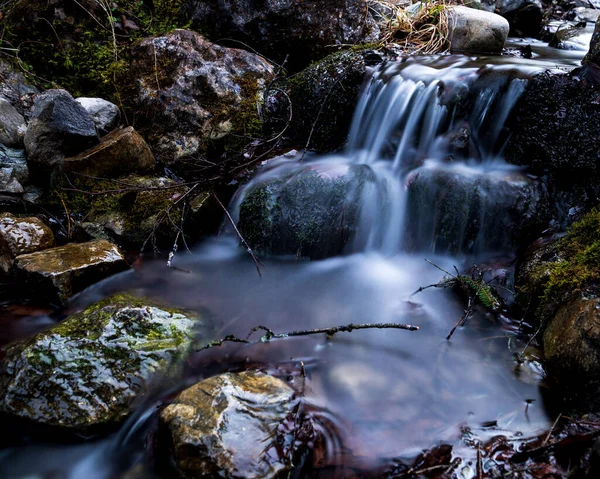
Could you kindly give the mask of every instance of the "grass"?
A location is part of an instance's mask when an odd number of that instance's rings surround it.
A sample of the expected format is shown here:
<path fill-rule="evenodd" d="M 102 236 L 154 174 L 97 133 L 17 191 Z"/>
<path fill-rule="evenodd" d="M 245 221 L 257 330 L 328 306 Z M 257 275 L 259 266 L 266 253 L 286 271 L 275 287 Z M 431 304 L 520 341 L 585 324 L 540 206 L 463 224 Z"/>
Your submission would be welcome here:
<path fill-rule="evenodd" d="M 444 0 L 428 0 L 413 4 L 406 8 L 393 3 L 389 0 L 370 0 L 370 8 L 379 12 L 381 33 L 380 42 L 385 43 L 395 43 L 412 53 L 425 54 L 443 53 L 448 51 L 450 46 L 449 37 L 450 25 L 449 27 L 448 3 Z"/>

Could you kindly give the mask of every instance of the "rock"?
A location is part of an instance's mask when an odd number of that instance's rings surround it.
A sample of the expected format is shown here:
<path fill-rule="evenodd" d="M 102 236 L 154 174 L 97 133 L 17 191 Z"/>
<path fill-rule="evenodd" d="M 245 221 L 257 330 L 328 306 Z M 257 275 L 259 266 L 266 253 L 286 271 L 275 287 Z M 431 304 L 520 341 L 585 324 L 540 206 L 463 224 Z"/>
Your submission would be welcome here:
<path fill-rule="evenodd" d="M 294 413 L 294 391 L 281 380 L 259 372 L 225 373 L 203 381 L 184 391 L 160 413 L 160 420 L 172 440 L 173 457 L 178 474 L 183 478 L 209 477 L 274 479 L 291 473 L 293 456 L 285 452 L 294 442 L 294 431 L 281 427 L 289 415 Z"/>
<path fill-rule="evenodd" d="M 540 0 L 497 0 L 496 5 L 496 13 L 506 18 L 510 25 L 511 34 L 515 35 L 536 37 L 540 34 L 543 15 L 543 7 Z"/>
<path fill-rule="evenodd" d="M 99 98 L 93 98 L 82 97 L 75 99 L 79 104 L 83 106 L 86 111 L 91 115 L 97 130 L 101 134 L 105 134 L 113 130 L 118 125 L 120 118 L 120 111 L 118 106 L 106 100 Z"/>
<path fill-rule="evenodd" d="M 63 90 L 48 90 L 36 98 L 30 122 L 25 135 L 25 146 L 28 157 L 28 162 L 33 172 L 35 168 L 36 178 L 41 184 L 48 184 L 48 174 L 54 171 L 55 167 L 61 167 L 65 156 L 73 156 L 98 143 L 98 139 L 93 119 L 80 104 L 75 101 L 69 93 Z"/>
<path fill-rule="evenodd" d="M 573 75 L 544 73 L 536 76 L 528 82 L 524 92 L 520 97 L 507 123 L 511 133 L 505 153 L 508 162 L 527 166 L 532 173 L 538 176 L 546 176 L 555 191 L 554 196 L 562 199 L 567 210 L 571 207 L 593 207 L 598 203 L 600 196 L 600 172 L 598 158 L 597 138 L 600 138 L 600 95 L 597 89 L 586 87 L 587 80 L 577 76 L 577 72 Z"/>
<path fill-rule="evenodd" d="M 47 249 L 54 246 L 54 235 L 48 226 L 38 218 L 32 217 L 28 217 L 18 218 L 9 213 L 2 213 L 0 216 L 0 250 L 2 269 L 5 274 L 9 274 L 12 268 L 6 268 L 6 264 L 12 266 L 12 262 L 17 256 Z"/>
<path fill-rule="evenodd" d="M 25 152 L 21 150 L 12 149 L 0 144 L 0 192 L 11 193 L 23 193 L 24 189 L 23 185 L 28 181 L 29 173 Z"/>
<path fill-rule="evenodd" d="M 561 395 L 568 403 L 570 407 L 578 407 L 587 411 L 597 409 L 600 404 L 600 329 L 600 301 L 597 295 L 580 295 L 561 307 L 548 325 L 544 333 L 543 340 L 547 372 L 551 379 L 555 381 L 560 389 Z"/>
<path fill-rule="evenodd" d="M 222 47 L 209 42 L 194 32 L 183 30 L 176 30 L 164 36 L 146 38 L 132 48 L 131 78 L 126 92 L 128 105 L 136 111 L 136 125 L 145 135 L 159 159 L 169 165 L 186 165 L 181 160 L 188 160 L 204 156 L 209 143 L 213 144 L 216 140 L 240 141 L 238 136 L 258 135 L 262 126 L 256 105 L 262 102 L 263 89 L 274 73 L 273 67 L 261 57 L 243 50 Z M 194 162 L 187 161 L 189 166 L 193 168 Z"/>
<path fill-rule="evenodd" d="M 468 53 L 472 52 L 477 53 L 494 53 L 499 54 L 502 50 L 510 29 L 508 21 L 499 15 L 492 13 L 462 6 L 454 6 L 449 9 L 450 41 L 452 52 Z"/>
<path fill-rule="evenodd" d="M 305 167 L 300 163 L 298 168 L 274 178 L 268 175 L 262 181 L 260 177 L 246 189 L 240 206 L 238 227 L 242 235 L 252 248 L 261 253 L 305 256 L 314 259 L 324 258 L 341 254 L 357 229 L 358 199 L 364 183 L 368 179 L 370 170 L 366 167 L 359 165 L 336 164 L 332 161 L 330 165 L 312 165 Z"/>
<path fill-rule="evenodd" d="M 262 54 L 280 63 L 288 56 L 287 67 L 294 69 L 305 66 L 311 61 L 318 60 L 332 52 L 332 46 L 376 42 L 379 31 L 369 12 L 368 3 L 361 0 L 288 0 L 284 2 L 277 0 L 266 0 L 260 3 L 244 2 L 237 0 L 211 0 L 207 1 L 187 0 L 182 10 L 189 18 L 196 29 L 208 33 L 212 39 L 229 38 L 244 42 Z"/>
<path fill-rule="evenodd" d="M 124 257 L 118 248 L 110 242 L 102 240 L 98 240 L 80 244 L 73 243 L 29 254 L 18 256 L 15 261 L 15 273 L 31 288 L 39 295 L 59 304 L 65 303 L 72 295 L 103 279 L 127 268 Z"/>
<path fill-rule="evenodd" d="M 22 199 L 27 202 L 34 204 L 40 203 L 44 193 L 42 189 L 33 185 L 27 185 L 25 188 L 24 194 L 22 195 Z"/>
<path fill-rule="evenodd" d="M 600 66 L 600 22 L 596 22 L 592 36 L 588 53 L 585 56 L 582 61 L 583 64 L 592 64 Z"/>
<path fill-rule="evenodd" d="M 39 94 L 39 90 L 35 87 L 29 84 L 21 72 L 11 67 L 11 65 L 0 58 L 0 98 L 7 100 L 12 105 L 23 115 L 27 117 L 29 108 L 32 106 L 34 97 Z"/>
<path fill-rule="evenodd" d="M 10 147 L 19 148 L 23 143 L 23 139 L 26 128 L 25 119 L 11 104 L 8 100 L 0 97 L 0 144 Z"/>
<path fill-rule="evenodd" d="M 407 248 L 414 250 L 429 250 L 438 253 L 480 253 L 492 251 L 504 251 L 527 244 L 546 228 L 552 213 L 546 188 L 540 181 L 534 181 L 517 172 L 503 171 L 494 175 L 471 172 L 465 173 L 448 168 L 433 168 L 423 167 L 413 172 L 407 180 L 408 188 L 408 198 L 406 232 Z"/>
<path fill-rule="evenodd" d="M 50 426 L 56 426 L 84 433 L 95 427 L 113 426 L 121 422 L 133 411 L 135 399 L 148 390 L 154 377 L 159 374 L 163 386 L 178 376 L 182 360 L 189 350 L 199 328 L 205 325 L 195 314 L 171 308 L 147 299 L 126 295 L 118 295 L 106 299 L 68 318 L 60 324 L 27 340 L 5 347 L 0 365 L 0 411 Z"/>
<path fill-rule="evenodd" d="M 99 144 L 90 149 L 85 151 L 74 157 L 64 159 L 64 171 L 81 173 L 95 177 L 112 178 L 117 178 L 132 173 L 143 173 L 153 169 L 156 164 L 153 154 L 143 138 L 131 126 L 113 131 L 104 137 Z"/>

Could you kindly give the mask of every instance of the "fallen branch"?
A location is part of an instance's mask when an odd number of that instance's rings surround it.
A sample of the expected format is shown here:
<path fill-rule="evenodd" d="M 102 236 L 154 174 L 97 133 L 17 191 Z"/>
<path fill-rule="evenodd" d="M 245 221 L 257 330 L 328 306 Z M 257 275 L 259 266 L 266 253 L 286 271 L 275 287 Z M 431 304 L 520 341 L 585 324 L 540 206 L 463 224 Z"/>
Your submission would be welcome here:
<path fill-rule="evenodd" d="M 227 209 L 222 203 L 217 196 L 213 192 L 213 196 L 225 213 L 229 221 L 241 242 L 254 261 L 255 266 L 258 273 L 259 277 L 263 277 L 259 266 L 264 266 L 256 256 L 251 248 L 239 231 L 233 219 Z"/>
<path fill-rule="evenodd" d="M 411 331 L 416 331 L 420 328 L 414 325 L 395 323 L 374 323 L 372 324 L 351 324 L 327 328 L 321 328 L 305 330 L 293 331 L 285 333 L 276 333 L 264 326 L 260 325 L 252 328 L 246 338 L 239 338 L 233 335 L 229 335 L 212 342 L 197 350 L 198 351 L 220 346 L 226 342 L 230 342 L 250 344 L 255 344 L 268 342 L 274 340 L 296 337 L 320 334 L 326 334 L 329 339 L 336 334 L 342 332 L 351 332 L 355 330 L 372 329 L 399 329 Z M 258 341 L 250 341 L 250 337 L 257 331 L 264 331 L 265 333 Z"/>

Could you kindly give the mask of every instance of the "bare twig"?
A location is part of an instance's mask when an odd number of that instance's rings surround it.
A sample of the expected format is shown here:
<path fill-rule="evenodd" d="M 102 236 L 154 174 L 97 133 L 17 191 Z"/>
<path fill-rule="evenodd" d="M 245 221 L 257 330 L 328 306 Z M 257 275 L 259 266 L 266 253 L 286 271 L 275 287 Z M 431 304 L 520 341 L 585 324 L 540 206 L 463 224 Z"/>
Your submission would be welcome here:
<path fill-rule="evenodd" d="M 541 446 L 542 447 L 546 446 L 553 432 L 562 416 L 562 413 L 560 413 L 554 422 L 548 433 Z"/>
<path fill-rule="evenodd" d="M 264 266 L 260 261 L 255 255 L 252 249 L 243 237 L 239 231 L 233 219 L 227 209 L 215 194 L 213 192 L 213 196 L 225 213 L 229 221 L 241 242 L 254 261 L 255 266 L 258 273 L 259 277 L 263 277 L 259 266 Z"/>

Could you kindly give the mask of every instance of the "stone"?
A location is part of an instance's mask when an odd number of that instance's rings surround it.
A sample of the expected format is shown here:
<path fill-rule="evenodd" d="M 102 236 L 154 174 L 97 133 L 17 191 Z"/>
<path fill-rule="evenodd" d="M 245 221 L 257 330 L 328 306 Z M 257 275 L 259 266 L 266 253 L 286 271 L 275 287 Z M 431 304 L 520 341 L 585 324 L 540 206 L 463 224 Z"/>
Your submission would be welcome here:
<path fill-rule="evenodd" d="M 286 454 L 286 450 L 294 441 L 294 431 L 280 427 L 289 415 L 294 413 L 294 391 L 281 380 L 263 373 L 250 371 L 238 373 L 227 373 L 207 379 L 184 391 L 160 413 L 160 420 L 172 441 L 173 460 L 181 478 L 210 477 L 275 479 L 291 472 L 293 454 Z"/>
<path fill-rule="evenodd" d="M 290 171 L 283 173 L 275 178 L 268 175 L 264 181 L 260 177 L 246 188 L 240 205 L 238 227 L 243 237 L 255 251 L 266 254 L 303 256 L 313 259 L 319 259 L 341 254 L 356 232 L 358 225 L 358 200 L 364 184 L 369 178 L 370 169 L 361 165 L 337 164 L 333 161 L 328 164 L 312 165 L 309 169 L 301 163 Z"/>
<path fill-rule="evenodd" d="M 147 38 L 132 47 L 131 81 L 123 88 L 127 104 L 136 111 L 136 126 L 145 136 L 159 159 L 170 166 L 177 164 L 182 168 L 186 163 L 191 167 L 198 166 L 193 160 L 203 156 L 209 143 L 221 140 L 239 141 L 239 136 L 259 133 L 261 121 L 257 106 L 262 100 L 263 89 L 274 74 L 274 68 L 263 57 L 243 50 L 223 47 L 209 42 L 197 33 L 184 30 L 176 30 L 163 36 Z"/>
<path fill-rule="evenodd" d="M 24 134 L 26 129 L 25 119 L 8 100 L 0 97 L 0 143 L 6 146 L 15 148 L 22 147 Z"/>
<path fill-rule="evenodd" d="M 63 168 L 65 172 L 76 172 L 96 177 L 109 178 L 117 178 L 132 173 L 143 173 L 153 169 L 157 165 L 154 156 L 145 141 L 133 127 L 127 127 L 122 129 L 115 130 L 102 138 L 99 144 L 90 149 L 85 151 L 74 157 L 65 158 Z"/>
<path fill-rule="evenodd" d="M 99 134 L 103 135 L 111 131 L 116 127 L 117 127 L 120 120 L 120 111 L 118 106 L 106 100 L 98 98 L 79 97 L 76 100 L 91 116 Z"/>
<path fill-rule="evenodd" d="M 206 324 L 196 313 L 175 309 L 155 301 L 126 294 L 106 298 L 69 317 L 58 325 L 29 339 L 11 344 L 2 351 L 0 365 L 0 412 L 50 426 L 56 426 L 82 433 L 98 428 L 114 426 L 122 422 L 134 409 L 136 399 L 151 389 L 153 378 L 160 377 L 162 387 L 179 378 L 183 359 L 190 349 L 195 337 Z"/>
<path fill-rule="evenodd" d="M 454 53 L 492 53 L 499 54 L 502 50 L 510 29 L 508 21 L 499 15 L 493 13 L 462 6 L 454 6 L 449 9 L 449 14 L 448 19 L 450 27 L 450 33 L 449 38 L 451 51 Z"/>
<path fill-rule="evenodd" d="M 182 10 L 191 21 L 193 27 L 208 34 L 211 39 L 232 38 L 245 43 L 258 52 L 280 63 L 287 57 L 286 67 L 294 69 L 308 65 L 312 61 L 321 59 L 333 51 L 332 46 L 376 42 L 379 32 L 378 26 L 371 16 L 368 3 L 363 0 L 288 0 L 284 2 L 277 0 L 268 0 L 258 3 L 236 0 L 187 0 Z"/>
<path fill-rule="evenodd" d="M 26 155 L 24 150 L 12 149 L 0 144 L 0 170 L 2 174 L 15 179 L 24 185 L 28 180 L 29 174 Z"/>
<path fill-rule="evenodd" d="M 543 340 L 547 374 L 558 385 L 563 399 L 572 407 L 582 408 L 586 411 L 593 410 L 600 405 L 600 398 L 598 394 L 600 390 L 600 302 L 598 295 L 580 295 L 562 306 L 551 320 L 544 332 Z"/>
<path fill-rule="evenodd" d="M 20 255 L 15 260 L 15 273 L 38 295 L 58 304 L 63 304 L 74 294 L 103 279 L 127 268 L 124 256 L 117 246 L 105 240 L 97 240 L 78 244 L 73 243 L 29 254 Z"/>
<path fill-rule="evenodd" d="M 600 66 L 600 22 L 596 22 L 592 36 L 588 52 L 585 56 L 582 61 L 583 64 L 592 64 Z"/>
<path fill-rule="evenodd" d="M 7 100 L 12 105 L 23 115 L 27 118 L 30 107 L 32 106 L 34 97 L 39 95 L 39 90 L 28 82 L 20 71 L 14 68 L 6 61 L 0 59 L 0 98 Z"/>
<path fill-rule="evenodd" d="M 541 0 L 497 0 L 495 12 L 507 19 L 510 25 L 511 34 L 514 35 L 536 37 L 540 34 L 543 16 L 543 8 Z"/>
<path fill-rule="evenodd" d="M 24 217 L 18 218 L 9 213 L 2 213 L 0 216 L 0 254 L 3 257 L 2 266 L 12 265 L 13 259 L 20 255 L 32 253 L 50 248 L 54 245 L 55 240 L 51 229 L 42 221 L 35 217 Z M 9 274 L 11 268 L 2 267 L 4 273 Z"/>
<path fill-rule="evenodd" d="M 55 171 L 55 167 L 61 167 L 65 156 L 73 156 L 85 150 L 98 143 L 98 137 L 93 119 L 85 109 L 67 92 L 63 90 L 49 90 L 36 97 L 31 118 L 24 138 L 30 169 L 35 171 L 37 180 L 44 184 L 48 182 L 48 175 Z"/>

